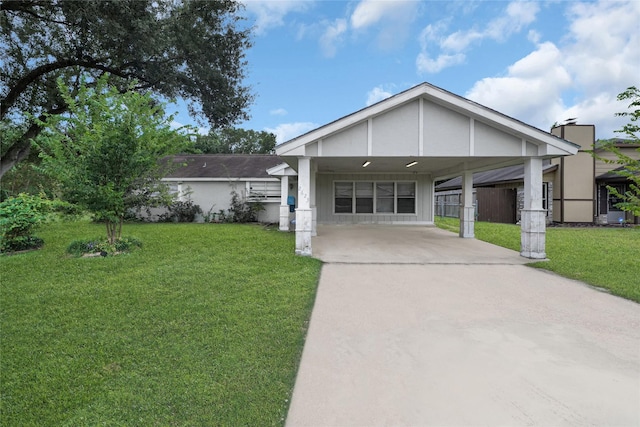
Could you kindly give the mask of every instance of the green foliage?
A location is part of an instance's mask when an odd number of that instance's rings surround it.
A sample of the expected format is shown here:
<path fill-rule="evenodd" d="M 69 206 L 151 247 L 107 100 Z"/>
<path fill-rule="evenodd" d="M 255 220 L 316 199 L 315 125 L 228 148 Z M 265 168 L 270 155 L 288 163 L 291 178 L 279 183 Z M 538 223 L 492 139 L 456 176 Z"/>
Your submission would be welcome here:
<path fill-rule="evenodd" d="M 264 205 L 260 202 L 249 201 L 239 195 L 236 191 L 231 191 L 231 203 L 228 212 L 224 217 L 225 222 L 247 223 L 257 221 L 258 213 L 264 210 Z"/>
<path fill-rule="evenodd" d="M 161 222 L 194 222 L 197 214 L 203 214 L 202 210 L 198 204 L 194 204 L 192 200 L 188 200 L 186 201 L 175 201 L 169 205 L 167 207 L 168 212 L 159 216 L 158 221 Z"/>
<path fill-rule="evenodd" d="M 93 214 L 95 220 L 106 224 L 108 240 L 113 243 L 119 238 L 123 219 L 129 210 L 161 203 L 167 203 L 170 199 L 167 186 L 159 180 L 168 172 L 167 165 L 158 161 L 164 156 L 177 153 L 189 140 L 182 130 L 171 130 L 172 117 L 165 116 L 163 108 L 152 99 L 150 94 L 128 91 L 123 93 L 108 84 L 108 76 L 99 79 L 94 87 L 82 81 L 77 91 L 77 97 L 73 96 L 69 88 L 59 81 L 60 92 L 69 108 L 69 114 L 48 116 L 46 120 L 38 123 L 44 128 L 36 141 L 42 162 L 39 169 L 59 182 L 61 195 L 67 201 L 77 204 Z"/>
<path fill-rule="evenodd" d="M 7 252 L 38 248 L 43 244 L 43 240 L 33 235 L 34 230 L 48 219 L 48 214 L 52 209 L 53 205 L 52 202 L 41 197 L 22 193 L 17 196 L 9 198 L 0 203 L 0 252 Z"/>
<path fill-rule="evenodd" d="M 106 72 L 110 74 L 109 83 L 126 91 L 135 80 L 134 90 L 151 91 L 160 97 L 185 99 L 191 112 L 209 123 L 212 128 L 225 127 L 247 118 L 246 110 L 254 98 L 248 87 L 243 85 L 246 64 L 245 51 L 251 46 L 250 29 L 241 16 L 242 3 L 231 0 L 202 1 L 144 0 L 95 1 L 48 0 L 26 1 L 4 0 L 0 8 L 0 42 L 2 49 L 0 99 L 0 119 L 14 130 L 10 138 L 3 135 L 0 156 L 0 176 L 30 154 L 30 138 L 36 137 L 42 128 L 31 118 L 43 119 L 42 114 L 61 114 L 67 111 L 67 105 L 58 93 L 56 81 L 61 78 L 67 87 L 76 87 L 81 75 L 92 83 Z"/>
<path fill-rule="evenodd" d="M 93 254 L 95 255 L 106 256 L 113 255 L 125 252 L 129 252 L 136 248 L 142 247 L 142 242 L 133 237 L 123 236 L 111 244 L 109 241 L 99 237 L 91 239 L 74 240 L 67 248 L 67 253 L 77 256 L 89 255 Z"/>
<path fill-rule="evenodd" d="M 616 132 L 625 135 L 626 139 L 614 139 L 602 142 L 601 148 L 614 154 L 617 159 L 611 160 L 597 156 L 600 159 L 608 163 L 620 165 L 620 167 L 613 172 L 628 179 L 628 190 L 622 193 L 612 186 L 607 186 L 610 193 L 623 200 L 615 206 L 625 211 L 630 212 L 634 215 L 640 216 L 640 90 L 633 86 L 618 95 L 618 100 L 631 102 L 628 106 L 629 111 L 616 113 L 616 116 L 628 118 L 629 122 Z M 634 158 L 620 149 L 623 145 L 628 145 L 635 148 L 637 154 Z"/>
<path fill-rule="evenodd" d="M 223 224 L 130 224 L 127 230 L 144 241 L 144 250 L 133 251 L 130 255 L 109 257 L 92 260 L 62 256 L 69 241 L 100 235 L 101 226 L 87 222 L 55 223 L 44 225 L 40 232 L 48 243 L 42 250 L 12 257 L 0 257 L 2 293 L 0 380 L 2 387 L 2 426 L 281 426 L 288 407 L 316 289 L 321 264 L 318 260 L 294 255 L 294 236 L 249 225 Z"/>
<path fill-rule="evenodd" d="M 276 143 L 276 137 L 272 132 L 248 130 L 237 128 L 224 128 L 219 130 L 213 130 L 207 135 L 197 135 L 192 151 L 204 154 L 273 154 Z"/>

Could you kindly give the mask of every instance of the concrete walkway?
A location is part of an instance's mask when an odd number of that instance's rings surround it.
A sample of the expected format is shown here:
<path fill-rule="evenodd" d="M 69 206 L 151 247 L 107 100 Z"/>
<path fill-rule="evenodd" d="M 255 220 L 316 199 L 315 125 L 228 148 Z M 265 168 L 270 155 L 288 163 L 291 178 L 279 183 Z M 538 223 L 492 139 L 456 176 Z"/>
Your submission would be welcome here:
<path fill-rule="evenodd" d="M 286 426 L 514 426 L 547 425 L 592 426 L 640 426 L 640 305 L 596 290 L 581 283 L 523 265 L 523 260 L 517 253 L 475 240 L 459 239 L 454 234 L 433 228 L 387 227 L 322 227 L 313 242 L 314 254 L 325 261 Z"/>

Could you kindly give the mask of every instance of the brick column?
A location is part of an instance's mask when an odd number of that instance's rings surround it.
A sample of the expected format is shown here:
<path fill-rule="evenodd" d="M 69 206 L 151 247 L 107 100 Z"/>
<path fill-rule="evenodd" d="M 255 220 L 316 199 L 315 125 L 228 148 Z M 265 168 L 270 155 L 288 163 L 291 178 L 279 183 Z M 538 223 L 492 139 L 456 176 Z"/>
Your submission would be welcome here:
<path fill-rule="evenodd" d="M 287 203 L 288 195 L 288 175 L 281 176 L 281 200 L 279 220 L 279 230 L 289 232 L 289 207 Z"/>
<path fill-rule="evenodd" d="M 538 158 L 529 158 L 525 160 L 524 179 L 524 208 L 522 209 L 521 226 L 521 256 L 533 259 L 546 259 L 545 247 L 546 243 L 546 210 L 542 209 L 542 159 Z"/>
<path fill-rule="evenodd" d="M 311 241 L 312 227 L 312 211 L 310 206 L 311 192 L 311 178 L 310 157 L 302 157 L 298 159 L 298 207 L 296 210 L 296 223 L 295 227 L 296 243 L 296 247 L 295 251 L 297 255 L 308 256 L 312 255 Z"/>
<path fill-rule="evenodd" d="M 466 170 L 462 176 L 462 196 L 460 210 L 460 225 L 459 236 L 463 238 L 474 238 L 474 224 L 475 210 L 473 204 L 473 173 Z"/>

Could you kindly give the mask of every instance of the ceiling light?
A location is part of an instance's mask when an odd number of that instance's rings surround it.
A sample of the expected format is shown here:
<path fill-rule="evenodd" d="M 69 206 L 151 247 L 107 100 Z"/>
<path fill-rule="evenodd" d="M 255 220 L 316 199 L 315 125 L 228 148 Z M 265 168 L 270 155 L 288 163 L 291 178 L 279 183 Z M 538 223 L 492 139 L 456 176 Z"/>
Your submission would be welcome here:
<path fill-rule="evenodd" d="M 365 161 L 362 165 L 363 169 L 364 168 L 371 164 L 371 162 L 369 161 Z"/>
<path fill-rule="evenodd" d="M 406 164 L 405 167 L 408 168 L 409 168 L 417 164 L 418 163 L 417 161 L 413 161 L 411 162 Z"/>

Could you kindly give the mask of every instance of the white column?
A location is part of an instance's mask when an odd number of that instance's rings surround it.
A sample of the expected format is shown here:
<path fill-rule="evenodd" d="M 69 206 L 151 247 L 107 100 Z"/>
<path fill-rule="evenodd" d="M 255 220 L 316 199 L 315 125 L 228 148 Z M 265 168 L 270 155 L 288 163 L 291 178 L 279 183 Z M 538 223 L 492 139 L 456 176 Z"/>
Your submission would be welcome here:
<path fill-rule="evenodd" d="M 473 173 L 469 171 L 465 171 L 462 176 L 462 197 L 460 209 L 460 225 L 459 236 L 463 238 L 474 238 L 474 224 L 475 210 L 473 204 Z"/>
<path fill-rule="evenodd" d="M 308 256 L 312 255 L 311 241 L 312 223 L 312 212 L 310 207 L 311 187 L 311 177 L 310 158 L 306 157 L 302 157 L 298 159 L 298 198 L 297 202 L 295 231 L 296 237 L 296 247 L 295 251 L 297 255 Z"/>
<path fill-rule="evenodd" d="M 289 182 L 288 177 L 289 176 L 285 175 L 281 177 L 281 200 L 279 222 L 279 230 L 289 232 L 289 207 L 287 203 L 288 195 L 288 188 Z"/>
<path fill-rule="evenodd" d="M 545 249 L 546 217 L 546 212 L 542 207 L 542 159 L 538 158 L 529 158 L 525 160 L 524 177 L 524 206 L 521 212 L 521 256 L 534 259 L 546 259 Z"/>
<path fill-rule="evenodd" d="M 310 174 L 310 206 L 312 214 L 312 227 L 311 236 L 317 236 L 317 219 L 316 196 L 316 177 L 317 167 L 316 163 L 312 161 L 311 165 Z"/>

